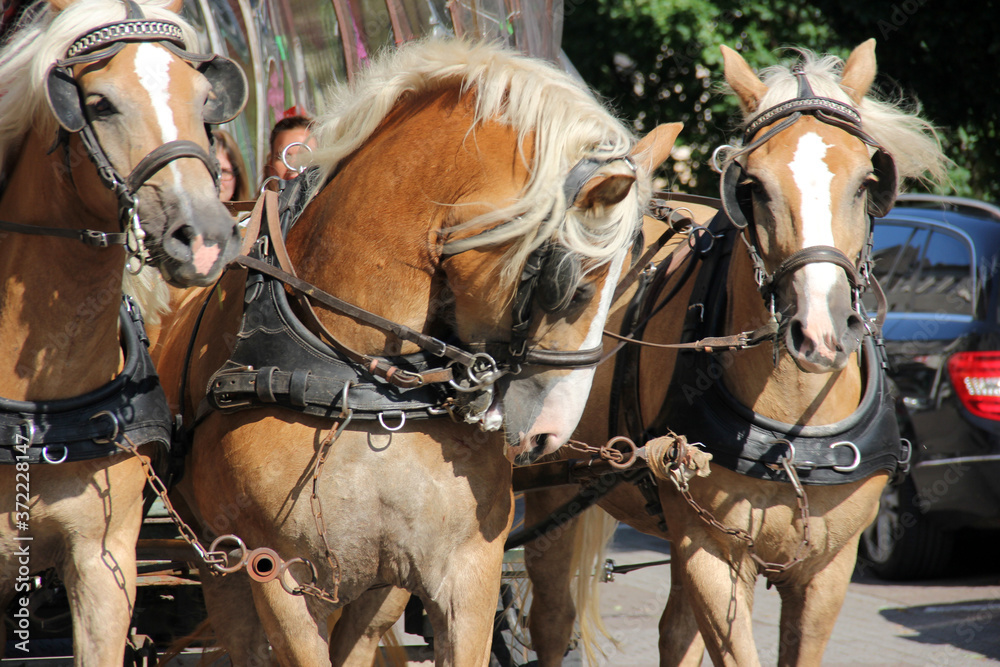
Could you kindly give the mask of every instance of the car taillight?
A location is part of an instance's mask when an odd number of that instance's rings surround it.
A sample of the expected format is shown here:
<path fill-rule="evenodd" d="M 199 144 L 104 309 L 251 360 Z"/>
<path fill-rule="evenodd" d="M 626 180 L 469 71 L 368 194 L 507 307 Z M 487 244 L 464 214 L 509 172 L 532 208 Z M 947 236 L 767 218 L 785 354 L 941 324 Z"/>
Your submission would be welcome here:
<path fill-rule="evenodd" d="M 951 356 L 948 362 L 948 369 L 955 392 L 965 407 L 974 415 L 989 419 L 1000 420 L 1000 351 L 988 352 L 959 352 Z"/>

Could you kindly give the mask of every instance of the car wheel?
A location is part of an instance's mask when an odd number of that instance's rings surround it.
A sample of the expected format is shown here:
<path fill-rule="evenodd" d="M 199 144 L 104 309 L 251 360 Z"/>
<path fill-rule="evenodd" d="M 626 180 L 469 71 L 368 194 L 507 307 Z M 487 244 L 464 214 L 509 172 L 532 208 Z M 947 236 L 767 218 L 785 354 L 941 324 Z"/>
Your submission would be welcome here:
<path fill-rule="evenodd" d="M 868 569 L 881 578 L 894 580 L 919 579 L 933 577 L 943 573 L 951 557 L 955 533 L 941 530 L 919 509 L 916 500 L 916 489 L 912 480 L 906 477 L 899 485 L 887 486 L 881 496 L 879 509 L 875 520 L 862 534 L 858 565 L 859 572 Z"/>

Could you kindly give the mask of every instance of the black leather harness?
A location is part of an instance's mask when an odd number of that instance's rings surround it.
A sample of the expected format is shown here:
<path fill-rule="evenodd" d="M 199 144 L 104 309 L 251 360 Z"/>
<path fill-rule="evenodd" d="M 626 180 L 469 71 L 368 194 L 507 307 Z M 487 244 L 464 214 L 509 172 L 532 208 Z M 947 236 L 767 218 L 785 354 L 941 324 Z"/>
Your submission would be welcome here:
<path fill-rule="evenodd" d="M 640 437 L 645 441 L 670 431 L 684 434 L 690 443 L 700 442 L 704 449 L 713 454 L 713 462 L 745 475 L 761 479 L 790 482 L 778 459 L 790 455 L 801 482 L 808 485 L 836 485 L 860 480 L 879 470 L 887 470 L 892 474 L 905 472 L 910 456 L 909 444 L 901 440 L 895 413 L 895 398 L 884 369 L 884 353 L 871 336 L 865 336 L 861 354 L 865 380 L 862 398 L 858 407 L 851 415 L 836 423 L 817 426 L 785 424 L 766 417 L 739 403 L 724 386 L 722 357 L 695 351 L 680 350 L 667 397 L 651 427 Z M 722 242 L 714 244 L 712 258 L 701 265 L 690 300 L 682 338 L 684 342 L 717 334 L 723 325 L 726 309 L 726 285 L 730 258 L 737 231 L 729 228 Z"/>
<path fill-rule="evenodd" d="M 116 443 L 125 435 L 136 444 L 155 443 L 170 449 L 173 419 L 147 348 L 148 342 L 138 308 L 126 296 L 120 311 L 122 345 L 125 353 L 125 364 L 120 374 L 109 383 L 95 390 L 74 398 L 45 401 L 18 401 L 0 398 L 0 465 L 26 462 L 31 464 L 76 461 L 105 457 L 121 451 Z"/>

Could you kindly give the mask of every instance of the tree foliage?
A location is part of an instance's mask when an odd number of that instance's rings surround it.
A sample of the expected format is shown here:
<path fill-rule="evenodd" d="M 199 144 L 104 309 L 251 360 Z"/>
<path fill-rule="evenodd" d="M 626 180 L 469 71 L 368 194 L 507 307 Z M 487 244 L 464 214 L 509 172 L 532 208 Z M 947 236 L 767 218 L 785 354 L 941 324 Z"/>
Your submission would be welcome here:
<path fill-rule="evenodd" d="M 1000 43 L 990 39 L 992 6 L 997 0 L 940 6 L 927 0 L 902 0 L 893 5 L 855 0 L 565 0 L 564 49 L 584 78 L 642 133 L 660 122 L 679 120 L 685 123 L 679 155 L 690 153 L 690 161 L 675 163 L 666 175 L 672 187 L 713 195 L 718 182 L 707 163 L 713 149 L 725 142 L 740 117 L 736 100 L 721 94 L 722 62 L 719 46 L 725 44 L 741 52 L 753 68 L 762 68 L 789 54 L 780 51 L 793 45 L 846 57 L 852 47 L 872 36 L 878 40 L 879 86 L 891 95 L 917 99 L 924 104 L 924 115 L 941 127 L 948 153 L 957 164 L 952 176 L 957 194 L 990 198 L 1000 195 L 1000 187 L 993 176 L 1000 164 L 997 130 L 1000 107 L 999 80 L 988 65 L 996 62 Z M 975 55 L 955 46 L 966 43 Z"/>

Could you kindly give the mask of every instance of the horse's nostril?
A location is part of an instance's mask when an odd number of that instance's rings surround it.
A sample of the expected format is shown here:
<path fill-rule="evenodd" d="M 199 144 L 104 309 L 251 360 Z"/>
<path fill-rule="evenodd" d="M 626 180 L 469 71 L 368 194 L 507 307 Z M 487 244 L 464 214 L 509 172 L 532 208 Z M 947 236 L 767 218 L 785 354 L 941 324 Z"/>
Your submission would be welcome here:
<path fill-rule="evenodd" d="M 799 319 L 795 318 L 789 323 L 789 331 L 791 346 L 793 350 L 800 350 L 805 342 L 805 336 L 802 324 Z"/>
<path fill-rule="evenodd" d="M 186 248 L 191 248 L 195 236 L 197 235 L 193 227 L 189 225 L 184 224 L 172 231 L 170 235 L 173 240 Z"/>

